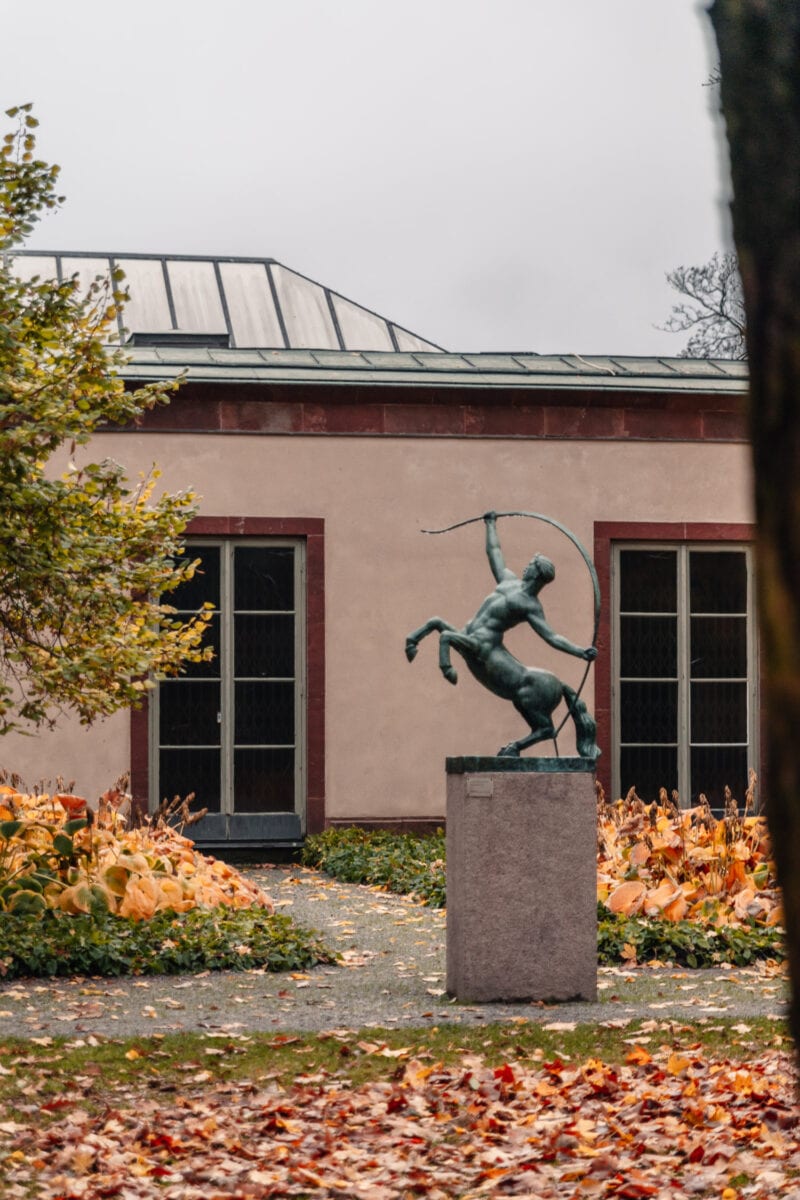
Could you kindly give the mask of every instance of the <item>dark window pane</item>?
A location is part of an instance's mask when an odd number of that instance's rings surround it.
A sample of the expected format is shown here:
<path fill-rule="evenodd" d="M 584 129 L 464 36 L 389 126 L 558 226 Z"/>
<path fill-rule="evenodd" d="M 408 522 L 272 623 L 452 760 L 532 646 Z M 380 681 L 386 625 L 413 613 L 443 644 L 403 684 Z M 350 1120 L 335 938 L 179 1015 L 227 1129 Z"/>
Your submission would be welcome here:
<path fill-rule="evenodd" d="M 234 552 L 234 603 L 236 610 L 294 610 L 294 549 L 287 547 L 237 547 Z"/>
<path fill-rule="evenodd" d="M 294 749 L 271 750 L 246 749 L 234 751 L 234 807 L 236 812 L 289 812 L 295 809 L 295 782 Z"/>
<path fill-rule="evenodd" d="M 216 812 L 220 810 L 221 783 L 220 778 L 220 749 L 189 749 L 185 750 L 161 750 L 159 758 L 159 770 L 158 801 L 165 797 L 171 800 L 176 795 L 185 796 L 194 791 L 196 798 L 192 805 L 192 812 L 204 807 Z"/>
<path fill-rule="evenodd" d="M 622 682 L 620 686 L 621 710 L 621 743 L 668 743 L 677 741 L 677 683 L 653 682 Z"/>
<path fill-rule="evenodd" d="M 236 682 L 235 687 L 235 740 L 236 744 L 275 745 L 290 745 L 294 743 L 294 684 L 270 682 Z"/>
<path fill-rule="evenodd" d="M 294 614 L 286 614 L 261 616 L 237 614 L 234 620 L 235 676 L 293 677 L 295 653 L 294 634 Z"/>
<path fill-rule="evenodd" d="M 724 806 L 724 787 L 728 785 L 739 806 L 739 812 L 743 811 L 745 794 L 748 783 L 748 750 L 744 747 L 694 747 L 691 752 L 691 801 L 696 804 L 700 793 L 704 793 L 714 809 L 720 812 Z"/>
<path fill-rule="evenodd" d="M 691 683 L 691 743 L 742 742 L 747 741 L 747 686 L 745 682 L 737 683 Z"/>
<path fill-rule="evenodd" d="M 747 676 L 747 622 L 745 617 L 691 617 L 691 644 L 690 649 L 692 678 L 739 678 Z"/>
<path fill-rule="evenodd" d="M 620 603 L 622 612 L 660 612 L 673 613 L 677 611 L 677 555 L 675 551 L 637 550 L 622 550 L 619 555 L 620 575 Z"/>
<path fill-rule="evenodd" d="M 219 744 L 220 730 L 218 715 L 220 708 L 220 686 L 218 682 L 166 680 L 162 682 L 159 689 L 160 745 L 185 745 L 214 746 Z"/>
<path fill-rule="evenodd" d="M 211 646 L 214 651 L 214 657 L 210 662 L 190 663 L 186 664 L 181 674 L 181 678 L 219 678 L 221 673 L 220 648 L 220 616 L 215 613 L 206 629 L 202 643 L 203 647 Z"/>
<path fill-rule="evenodd" d="M 218 608 L 220 604 L 220 548 L 191 544 L 187 546 L 186 561 L 190 562 L 199 558 L 201 561 L 192 578 L 171 592 L 164 595 L 164 602 L 180 610 L 195 612 L 207 601 Z"/>
<path fill-rule="evenodd" d="M 621 621 L 620 643 L 621 676 L 656 677 L 677 677 L 677 617 L 644 617 L 622 616 Z"/>
<path fill-rule="evenodd" d="M 658 799 L 659 789 L 665 787 L 669 795 L 678 785 L 677 758 L 677 748 L 657 747 L 623 747 L 620 754 L 620 762 L 621 796 L 625 796 L 630 788 L 634 787 L 642 800 L 649 802 Z"/>
<path fill-rule="evenodd" d="M 707 552 L 693 550 L 690 554 L 690 613 L 745 613 L 747 608 L 746 554 L 742 551 Z"/>

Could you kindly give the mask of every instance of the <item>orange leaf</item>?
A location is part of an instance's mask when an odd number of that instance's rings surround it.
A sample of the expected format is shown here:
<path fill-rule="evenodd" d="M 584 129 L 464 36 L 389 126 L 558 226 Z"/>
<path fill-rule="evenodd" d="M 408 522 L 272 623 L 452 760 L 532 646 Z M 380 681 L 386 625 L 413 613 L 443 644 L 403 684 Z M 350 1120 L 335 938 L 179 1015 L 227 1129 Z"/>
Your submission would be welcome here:
<path fill-rule="evenodd" d="M 630 852 L 629 860 L 632 866 L 640 867 L 646 864 L 650 856 L 650 849 L 645 841 L 636 842 Z"/>
<path fill-rule="evenodd" d="M 85 798 L 70 794 L 56 794 L 53 798 L 58 801 L 71 817 L 85 810 L 87 806 L 87 802 Z"/>
<path fill-rule="evenodd" d="M 667 920 L 678 921 L 682 920 L 686 913 L 688 908 L 688 901 L 681 891 L 663 908 L 663 915 Z"/>
<path fill-rule="evenodd" d="M 735 859 L 731 863 L 725 877 L 725 886 L 726 890 L 731 891 L 738 885 L 743 888 L 746 884 L 746 880 L 745 863 L 740 859 Z"/>
<path fill-rule="evenodd" d="M 608 897 L 607 906 L 613 912 L 628 916 L 639 911 L 644 901 L 646 888 L 642 882 L 632 880 L 624 883 L 617 887 Z"/>
<path fill-rule="evenodd" d="M 626 1056 L 626 1063 L 633 1065 L 646 1065 L 652 1061 L 652 1057 L 647 1050 L 637 1044 Z"/>
<path fill-rule="evenodd" d="M 666 1068 L 669 1074 L 676 1076 L 684 1073 L 690 1067 L 691 1063 L 690 1059 L 676 1052 L 672 1052 L 669 1057 Z"/>

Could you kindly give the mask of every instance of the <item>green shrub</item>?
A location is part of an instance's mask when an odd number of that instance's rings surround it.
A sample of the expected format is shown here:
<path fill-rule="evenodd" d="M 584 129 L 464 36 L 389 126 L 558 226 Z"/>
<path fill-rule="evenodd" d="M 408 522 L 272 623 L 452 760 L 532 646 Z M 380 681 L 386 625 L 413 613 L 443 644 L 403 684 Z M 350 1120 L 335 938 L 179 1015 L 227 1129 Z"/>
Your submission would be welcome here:
<path fill-rule="evenodd" d="M 303 862 L 324 871 L 342 881 L 380 886 L 392 892 L 410 894 L 428 906 L 443 907 L 445 903 L 445 838 L 442 829 L 431 835 L 419 836 L 382 831 L 371 831 L 350 827 L 329 829 L 320 834 L 307 837 L 303 852 Z"/>
<path fill-rule="evenodd" d="M 306 839 L 303 862 L 345 882 L 377 885 L 394 892 L 409 894 L 431 907 L 444 907 L 446 899 L 445 837 L 441 830 L 427 837 L 352 828 L 332 828 Z M 724 963 L 745 966 L 759 959 L 786 957 L 783 935 L 779 930 L 754 925 L 708 930 L 690 921 L 675 922 L 650 918 L 624 918 L 613 915 L 604 905 L 598 902 L 598 962 L 604 965 L 655 960 L 691 967 L 711 967 Z"/>
<path fill-rule="evenodd" d="M 598 961 L 603 965 L 611 965 L 626 961 L 646 962 L 652 960 L 693 968 L 718 966 L 722 962 L 744 967 L 760 959 L 782 960 L 786 955 L 784 936 L 779 929 L 756 926 L 727 926 L 717 929 L 706 928 L 688 920 L 676 921 L 638 917 L 625 918 L 612 914 L 602 903 L 598 903 Z M 631 958 L 631 950 L 635 951 L 635 958 Z"/>
<path fill-rule="evenodd" d="M 336 957 L 324 944 L 318 932 L 294 923 L 289 917 L 258 908 L 234 909 L 222 906 L 211 910 L 195 909 L 179 915 L 167 910 L 146 921 L 137 921 L 100 911 L 83 915 L 69 915 L 52 909 L 38 914 L 4 914 L 0 927 L 0 974 L 7 979 L 24 976 L 44 976 L 149 974 L 158 975 L 198 972 L 204 970 L 244 970 L 261 966 L 273 971 L 302 970 L 321 962 L 334 962 Z"/>

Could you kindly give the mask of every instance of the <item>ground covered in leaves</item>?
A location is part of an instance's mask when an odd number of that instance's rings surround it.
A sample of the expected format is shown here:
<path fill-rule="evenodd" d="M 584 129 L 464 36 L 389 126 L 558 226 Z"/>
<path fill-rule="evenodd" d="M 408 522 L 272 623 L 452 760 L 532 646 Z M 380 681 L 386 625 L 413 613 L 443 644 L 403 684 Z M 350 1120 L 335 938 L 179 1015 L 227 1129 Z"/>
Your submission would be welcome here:
<path fill-rule="evenodd" d="M 0 1047 L 0 1090 L 5 1102 L 0 1128 L 0 1173 L 4 1197 L 71 1200 L 167 1198 L 171 1200 L 264 1199 L 281 1196 L 406 1200 L 417 1195 L 439 1200 L 510 1196 L 547 1200 L 551 1197 L 690 1198 L 796 1197 L 800 1172 L 800 1142 L 793 1093 L 796 1085 L 784 1029 L 743 1025 L 720 1031 L 716 1040 L 697 1027 L 663 1025 L 650 1032 L 591 1027 L 569 1034 L 546 1033 L 525 1024 L 476 1030 L 407 1030 L 389 1035 L 333 1029 L 308 1038 L 292 1035 L 141 1040 L 133 1043 L 67 1043 L 54 1067 L 52 1049 L 11 1042 Z M 586 1054 L 587 1035 L 596 1052 Z"/>
<path fill-rule="evenodd" d="M 617 964 L 598 968 L 598 1004 L 497 1003 L 473 1005 L 455 1003 L 445 994 L 445 913 L 374 888 L 340 883 L 306 867 L 246 869 L 274 899 L 276 913 L 292 914 L 294 930 L 309 926 L 321 931 L 326 944 L 338 951 L 338 962 L 274 974 L 247 966 L 244 955 L 237 955 L 237 971 L 207 970 L 199 974 L 21 979 L 0 982 L 0 1039 L 14 1034 L 123 1037 L 208 1029 L 219 1032 L 319 1031 L 333 1026 L 407 1028 L 445 1023 L 469 1027 L 505 1020 L 534 1019 L 543 1023 L 632 1022 L 639 1017 L 684 1022 L 750 1019 L 759 1016 L 781 1017 L 785 1009 L 786 965 L 762 960 L 742 969 L 724 965 L 710 970 Z M 148 923 L 137 926 L 144 938 Z"/>
<path fill-rule="evenodd" d="M 782 960 L 785 955 L 781 902 L 765 819 L 752 813 L 755 802 L 755 777 L 753 773 L 742 814 L 732 796 L 727 796 L 725 816 L 715 817 L 706 801 L 686 810 L 663 792 L 658 803 L 644 804 L 634 792 L 609 805 L 598 787 L 597 830 L 598 960 L 599 964 L 657 962 L 698 968 L 727 964 L 745 966 L 758 960 Z M 426 836 L 348 828 L 332 828 L 306 839 L 303 862 L 341 881 L 366 884 L 409 895 L 428 907 L 440 908 L 446 904 L 446 846 L 443 831 Z"/>

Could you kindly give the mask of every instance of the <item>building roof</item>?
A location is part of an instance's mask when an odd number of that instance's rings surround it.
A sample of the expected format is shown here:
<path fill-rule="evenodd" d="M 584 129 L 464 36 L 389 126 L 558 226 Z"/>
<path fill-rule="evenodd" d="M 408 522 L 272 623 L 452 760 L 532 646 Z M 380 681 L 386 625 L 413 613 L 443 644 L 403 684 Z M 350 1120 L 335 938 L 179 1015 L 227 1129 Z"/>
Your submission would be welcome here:
<path fill-rule="evenodd" d="M 378 352 L 231 350 L 202 347 L 132 347 L 130 361 L 123 371 L 124 377 L 138 383 L 172 378 L 185 371 L 190 382 L 255 384 L 284 383 L 436 387 L 530 389 L 597 389 L 613 391 L 707 393 L 712 392 L 745 393 L 748 381 L 747 364 L 738 361 L 655 357 L 512 354 L 489 353 L 463 354 L 415 352 Z"/>
<path fill-rule="evenodd" d="M 185 372 L 189 381 L 246 384 L 294 383 L 453 388 L 566 389 L 683 393 L 746 392 L 748 377 L 746 362 L 676 357 L 517 353 L 451 353 L 272 259 L 17 251 L 13 257 L 15 271 L 21 278 L 78 276 L 83 286 L 115 267 L 122 267 L 130 294 L 123 319 L 132 336 L 125 347 L 131 359 L 121 374 L 136 383 L 169 379 Z"/>
<path fill-rule="evenodd" d="M 106 277 L 113 268 L 122 268 L 130 297 L 119 323 L 122 336 L 151 335 L 189 334 L 222 336 L 226 345 L 235 348 L 350 350 L 397 352 L 413 351 L 438 352 L 442 348 L 273 259 L 132 254 L 20 251 L 11 256 L 17 277 L 67 278 L 75 273 L 85 289 L 98 276 Z"/>

